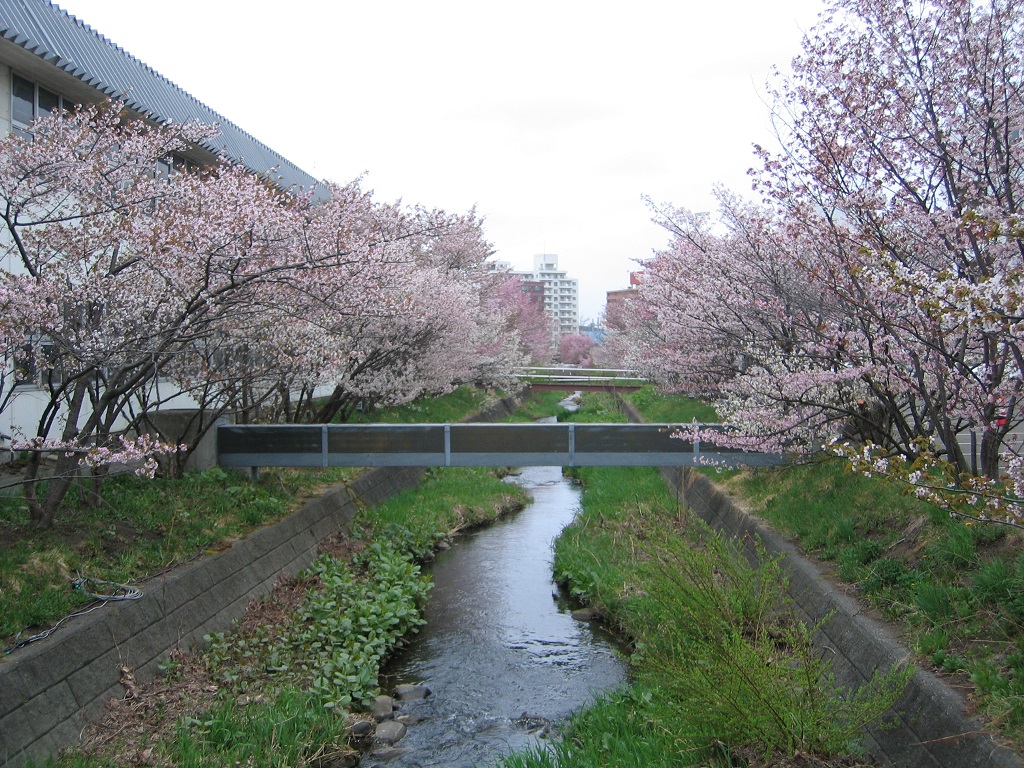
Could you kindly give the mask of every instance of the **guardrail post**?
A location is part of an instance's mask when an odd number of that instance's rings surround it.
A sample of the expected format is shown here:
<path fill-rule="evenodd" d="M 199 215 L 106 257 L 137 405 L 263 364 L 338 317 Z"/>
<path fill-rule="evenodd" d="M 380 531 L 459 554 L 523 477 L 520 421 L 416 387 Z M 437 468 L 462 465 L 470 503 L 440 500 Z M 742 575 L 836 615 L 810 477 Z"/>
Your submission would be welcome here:
<path fill-rule="evenodd" d="M 568 425 L 569 429 L 569 466 L 574 467 L 576 466 L 575 459 L 575 423 L 571 421 Z"/>
<path fill-rule="evenodd" d="M 444 444 L 445 464 L 446 468 L 451 466 L 451 424 L 444 424 Z"/>
<path fill-rule="evenodd" d="M 328 460 L 328 447 L 329 443 L 328 436 L 328 424 L 322 424 L 321 443 L 322 467 L 326 469 L 329 465 Z"/>

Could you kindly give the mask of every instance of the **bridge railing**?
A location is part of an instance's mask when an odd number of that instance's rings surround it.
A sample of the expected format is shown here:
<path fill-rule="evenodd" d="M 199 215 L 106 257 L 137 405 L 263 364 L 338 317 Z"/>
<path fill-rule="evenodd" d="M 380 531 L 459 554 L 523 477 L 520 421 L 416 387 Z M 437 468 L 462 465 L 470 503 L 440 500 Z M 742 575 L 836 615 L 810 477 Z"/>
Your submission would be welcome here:
<path fill-rule="evenodd" d="M 703 442 L 693 442 L 673 437 L 675 426 L 668 424 L 591 424 L 557 423 L 504 424 L 455 423 L 437 424 L 221 425 L 217 431 L 218 464 L 223 467 L 245 468 L 270 467 L 425 466 L 744 466 L 776 464 L 785 460 L 780 455 L 750 452 Z"/>
<path fill-rule="evenodd" d="M 516 376 L 523 382 L 539 384 L 566 384 L 595 385 L 629 387 L 641 387 L 649 381 L 635 371 L 627 369 L 554 367 L 527 367 L 516 369 Z"/>

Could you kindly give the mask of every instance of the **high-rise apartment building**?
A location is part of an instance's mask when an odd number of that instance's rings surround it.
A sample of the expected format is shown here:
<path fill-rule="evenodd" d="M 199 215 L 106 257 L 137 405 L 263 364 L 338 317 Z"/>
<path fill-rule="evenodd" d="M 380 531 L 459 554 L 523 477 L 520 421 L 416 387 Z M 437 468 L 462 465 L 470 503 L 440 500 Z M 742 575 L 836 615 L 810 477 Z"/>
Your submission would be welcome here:
<path fill-rule="evenodd" d="M 494 262 L 493 268 L 505 270 L 528 281 L 543 285 L 544 311 L 557 322 L 559 335 L 579 334 L 579 288 L 577 279 L 568 277 L 566 272 L 558 268 L 558 256 L 554 254 L 538 254 L 533 257 L 533 271 L 518 271 L 511 268 L 511 264 L 507 262 Z"/>

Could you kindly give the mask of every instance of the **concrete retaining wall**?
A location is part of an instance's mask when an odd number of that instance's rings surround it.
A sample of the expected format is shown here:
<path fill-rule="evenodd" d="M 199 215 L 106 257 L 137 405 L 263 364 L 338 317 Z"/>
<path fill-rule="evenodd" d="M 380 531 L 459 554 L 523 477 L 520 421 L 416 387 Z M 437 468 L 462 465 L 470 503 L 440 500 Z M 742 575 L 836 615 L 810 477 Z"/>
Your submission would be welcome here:
<path fill-rule="evenodd" d="M 707 477 L 691 468 L 664 468 L 661 475 L 689 509 L 713 527 L 742 543 L 747 556 L 757 562 L 756 541 L 760 540 L 768 554 L 781 556 L 788 576 L 788 592 L 809 625 L 824 621 L 814 642 L 830 658 L 837 685 L 854 690 L 870 679 L 875 670 L 888 671 L 894 664 L 908 662 L 910 655 L 889 626 L 870 617 L 857 600 L 835 588 L 817 565 L 801 554 L 794 546 L 744 510 Z M 876 761 L 901 768 L 1024 768 L 1024 760 L 1014 752 L 998 745 L 989 735 L 983 732 L 981 723 L 965 715 L 966 704 L 962 696 L 936 676 L 918 668 L 894 710 L 897 716 L 895 727 L 870 730 L 864 743 Z M 634 421 L 643 420 L 628 403 L 622 402 L 623 411 Z"/>
<path fill-rule="evenodd" d="M 70 620 L 50 637 L 12 653 L 0 666 L 0 766 L 19 766 L 29 759 L 40 759 L 77 743 L 86 724 L 102 714 L 106 701 L 124 694 L 119 682 L 122 665 L 134 669 L 142 680 L 155 676 L 159 661 L 176 647 L 199 645 L 206 634 L 228 629 L 252 600 L 266 594 L 281 575 L 299 572 L 313 561 L 320 541 L 347 527 L 359 505 L 372 505 L 417 484 L 424 474 L 422 468 L 382 468 L 367 472 L 348 486 L 338 486 L 275 525 L 258 530 L 226 551 L 181 567 L 136 586 L 144 592 L 142 600 L 108 603 L 87 615 Z M 517 401 L 506 398 L 473 417 L 472 421 L 490 421 L 513 412 Z"/>

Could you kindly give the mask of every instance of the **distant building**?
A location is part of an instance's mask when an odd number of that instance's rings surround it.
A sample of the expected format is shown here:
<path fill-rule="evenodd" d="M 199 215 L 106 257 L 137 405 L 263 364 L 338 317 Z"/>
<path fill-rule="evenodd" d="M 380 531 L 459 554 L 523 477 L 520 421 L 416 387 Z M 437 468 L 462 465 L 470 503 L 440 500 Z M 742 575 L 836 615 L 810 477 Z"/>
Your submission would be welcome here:
<path fill-rule="evenodd" d="M 492 269 L 506 271 L 513 275 L 523 278 L 525 285 L 541 285 L 543 292 L 543 301 L 544 311 L 557 322 L 559 335 L 579 334 L 579 288 L 577 279 L 568 277 L 566 272 L 558 269 L 558 256 L 554 254 L 538 254 L 533 257 L 534 267 L 532 272 L 514 270 L 510 262 L 498 261 L 492 263 Z"/>
<path fill-rule="evenodd" d="M 634 276 L 639 273 L 631 273 L 631 284 L 629 288 L 613 290 L 606 293 L 605 325 L 610 330 L 624 330 L 623 316 L 628 302 L 633 300 L 639 293 L 634 286 L 641 284 L 638 277 L 634 282 Z"/>

